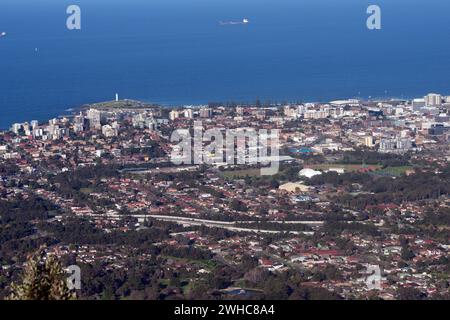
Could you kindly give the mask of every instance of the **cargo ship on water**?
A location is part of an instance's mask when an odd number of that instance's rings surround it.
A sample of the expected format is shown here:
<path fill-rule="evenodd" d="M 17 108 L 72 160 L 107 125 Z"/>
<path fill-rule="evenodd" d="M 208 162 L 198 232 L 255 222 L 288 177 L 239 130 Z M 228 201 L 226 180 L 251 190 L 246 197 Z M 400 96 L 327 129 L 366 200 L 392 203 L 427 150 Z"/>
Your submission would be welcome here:
<path fill-rule="evenodd" d="M 246 18 L 245 18 L 241 21 L 224 21 L 226 22 L 220 21 L 219 24 L 222 25 L 245 25 L 249 23 L 249 20 Z"/>

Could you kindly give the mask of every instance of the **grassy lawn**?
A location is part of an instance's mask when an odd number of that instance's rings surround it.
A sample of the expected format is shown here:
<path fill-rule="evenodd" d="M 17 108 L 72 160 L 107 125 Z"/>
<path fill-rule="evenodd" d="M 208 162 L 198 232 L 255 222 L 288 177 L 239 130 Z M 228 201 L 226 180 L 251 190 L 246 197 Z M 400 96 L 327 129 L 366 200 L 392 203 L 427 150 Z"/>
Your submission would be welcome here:
<path fill-rule="evenodd" d="M 170 280 L 168 279 L 159 279 L 158 281 L 160 282 L 158 283 L 165 286 L 169 286 L 170 282 Z"/>
<path fill-rule="evenodd" d="M 397 167 L 386 167 L 388 168 L 378 170 L 375 172 L 374 173 L 379 175 L 392 176 L 398 176 L 402 175 L 407 171 L 413 169 L 413 167 L 411 166 L 401 166 Z"/>
<path fill-rule="evenodd" d="M 344 169 L 345 172 L 353 172 L 358 171 L 362 169 L 367 170 L 371 170 L 373 171 L 381 169 L 382 165 L 371 165 L 349 164 L 317 164 L 315 165 L 308 165 L 307 167 L 312 169 L 317 170 L 325 171 L 331 169 Z"/>
<path fill-rule="evenodd" d="M 93 191 L 93 189 L 91 188 L 81 188 L 80 191 L 82 193 L 88 195 L 92 193 Z"/>
<path fill-rule="evenodd" d="M 408 170 L 413 169 L 412 165 L 410 166 L 388 167 L 383 169 L 381 165 L 369 165 L 347 164 L 319 164 L 315 165 L 310 165 L 306 167 L 316 170 L 326 171 L 330 169 L 344 169 L 345 172 L 354 172 L 362 170 L 369 170 L 378 175 L 385 176 L 399 176 L 403 174 Z"/>
<path fill-rule="evenodd" d="M 211 270 L 216 268 L 217 267 L 217 263 L 213 260 L 197 260 L 184 258 L 180 258 L 171 256 L 162 256 L 166 259 L 170 259 L 186 263 L 196 264 L 208 270 Z"/>
<path fill-rule="evenodd" d="M 182 287 L 183 291 L 183 292 L 185 295 L 189 295 L 194 286 L 194 281 L 190 281 L 188 280 L 187 279 L 188 283 Z"/>
<path fill-rule="evenodd" d="M 255 177 L 260 177 L 261 175 L 261 170 L 259 169 L 243 169 L 245 170 L 228 171 L 224 171 L 221 173 L 223 177 L 228 178 L 237 179 L 241 178 L 245 178 L 246 176 Z"/>

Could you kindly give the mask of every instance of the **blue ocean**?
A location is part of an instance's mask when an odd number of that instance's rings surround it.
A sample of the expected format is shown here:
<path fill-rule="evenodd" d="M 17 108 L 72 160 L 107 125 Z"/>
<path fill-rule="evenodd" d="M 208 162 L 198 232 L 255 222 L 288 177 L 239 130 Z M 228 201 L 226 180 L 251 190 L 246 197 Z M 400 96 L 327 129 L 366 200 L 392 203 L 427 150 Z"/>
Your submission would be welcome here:
<path fill-rule="evenodd" d="M 170 106 L 216 102 L 252 102 L 256 100 L 276 102 L 321 101 L 357 97 L 416 97 L 431 92 L 450 94 L 450 1 L 443 0 L 140 0 L 0 0 L 0 32 L 6 32 L 6 36 L 0 37 L 0 128 L 8 128 L 11 123 L 33 120 L 44 120 L 64 113 L 83 104 L 114 99 L 116 91 L 122 98 L 136 99 Z M 370 31 L 366 28 L 367 6 L 378 4 L 382 11 L 382 29 Z M 66 29 L 67 7 L 74 4 L 81 8 L 81 30 Z M 249 24 L 232 24 L 219 22 L 242 21 L 245 17 Z"/>

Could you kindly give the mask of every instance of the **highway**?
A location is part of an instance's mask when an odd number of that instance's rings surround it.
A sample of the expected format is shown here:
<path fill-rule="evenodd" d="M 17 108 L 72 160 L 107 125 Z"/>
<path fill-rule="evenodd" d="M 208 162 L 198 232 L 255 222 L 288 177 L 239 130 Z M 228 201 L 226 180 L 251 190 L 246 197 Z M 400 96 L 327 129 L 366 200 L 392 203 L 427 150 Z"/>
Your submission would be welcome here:
<path fill-rule="evenodd" d="M 243 223 L 251 223 L 255 221 L 223 221 L 199 219 L 195 218 L 173 216 L 161 215 L 144 215 L 130 215 L 138 220 L 139 222 L 143 222 L 147 218 L 152 218 L 161 221 L 174 222 L 186 226 L 201 226 L 221 228 L 237 232 L 251 232 L 273 234 L 288 232 L 292 234 L 304 234 L 311 235 L 315 233 L 311 231 L 290 231 L 268 230 L 255 229 L 249 228 L 237 227 L 236 224 Z M 312 227 L 315 227 L 323 225 L 323 221 L 285 221 L 286 224 L 301 224 L 308 225 Z M 118 220 L 124 217 L 124 216 L 116 214 L 110 215 L 91 215 L 91 217 L 102 218 L 108 218 L 114 220 Z M 281 221 L 274 221 L 271 223 L 284 223 Z"/>

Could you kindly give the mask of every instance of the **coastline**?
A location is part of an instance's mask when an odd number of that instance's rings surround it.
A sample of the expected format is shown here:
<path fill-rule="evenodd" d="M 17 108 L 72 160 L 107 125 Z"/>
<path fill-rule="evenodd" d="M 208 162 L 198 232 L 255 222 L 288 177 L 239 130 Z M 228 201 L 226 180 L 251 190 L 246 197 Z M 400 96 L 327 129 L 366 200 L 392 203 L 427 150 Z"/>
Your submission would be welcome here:
<path fill-rule="evenodd" d="M 132 99 L 134 98 L 119 100 L 122 101 L 130 101 L 147 106 L 159 107 L 164 109 L 179 108 L 188 106 L 197 107 L 208 105 L 209 103 L 218 104 L 223 104 L 224 107 L 232 104 L 241 105 L 254 105 L 258 99 L 257 97 L 252 100 L 248 99 L 247 101 L 230 99 L 227 101 L 215 101 L 192 103 L 171 103 L 162 101 L 158 102 L 150 101 L 146 99 Z M 313 101 L 304 101 L 301 99 L 292 99 L 286 100 L 282 99 L 264 100 L 259 100 L 263 104 L 267 104 L 275 106 L 280 106 L 284 104 L 302 104 L 306 103 L 323 104 L 328 104 L 333 101 L 356 99 L 360 101 L 369 103 L 371 102 L 378 103 L 376 102 L 410 101 L 416 98 L 411 96 L 399 98 L 394 96 L 388 97 L 370 97 L 370 99 L 361 97 L 343 98 L 337 98 L 326 102 L 321 100 Z M 89 103 L 83 103 L 82 105 L 69 107 L 63 110 L 58 114 L 54 113 L 45 118 L 29 119 L 24 120 L 23 122 L 34 120 L 41 122 L 47 121 L 53 118 L 59 118 L 66 117 L 70 118 L 81 112 L 93 107 L 108 103 L 110 104 L 116 102 L 113 100 L 100 101 Z M 5 124 L 0 123 L 0 132 L 8 131 L 11 126 L 15 123 L 20 123 L 20 120 Z"/>

